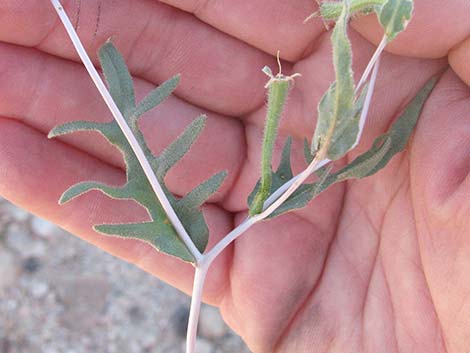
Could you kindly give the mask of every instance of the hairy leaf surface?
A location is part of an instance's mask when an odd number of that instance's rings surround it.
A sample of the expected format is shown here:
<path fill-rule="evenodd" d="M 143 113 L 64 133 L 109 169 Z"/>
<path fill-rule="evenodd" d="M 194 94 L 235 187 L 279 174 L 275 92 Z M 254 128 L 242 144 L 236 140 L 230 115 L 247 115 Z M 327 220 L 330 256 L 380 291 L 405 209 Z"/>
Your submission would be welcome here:
<path fill-rule="evenodd" d="M 384 4 L 386 0 L 350 0 L 350 11 L 351 15 L 369 14 Z M 341 14 L 343 7 L 343 1 L 323 1 L 320 5 L 319 14 L 324 20 L 328 20 L 337 21 Z"/>
<path fill-rule="evenodd" d="M 387 132 L 376 139 L 370 149 L 359 156 L 346 166 L 335 172 L 331 173 L 330 167 L 326 166 L 317 171 L 318 181 L 311 184 L 304 184 L 275 211 L 270 217 L 274 217 L 293 210 L 305 207 L 314 198 L 334 184 L 351 179 L 361 179 L 372 175 L 383 169 L 394 156 L 404 150 L 408 141 L 411 136 L 426 101 L 433 89 L 437 79 L 433 78 L 425 85 L 414 99 L 409 104 L 397 120 L 392 125 Z M 289 140 L 284 149 L 282 157 L 282 161 L 278 170 L 273 175 L 273 181 L 276 180 L 276 186 L 272 188 L 271 194 L 278 188 L 292 177 L 292 170 L 290 164 L 290 148 L 291 144 Z M 304 153 L 308 163 L 312 160 L 312 156 L 309 152 L 307 148 Z"/>
<path fill-rule="evenodd" d="M 401 32 L 405 30 L 408 24 L 411 19 L 414 5 L 413 4 L 413 0 L 386 0 L 385 4 L 381 7 L 379 16 L 379 20 L 384 30 L 387 37 L 388 41 L 392 41 Z"/>
<path fill-rule="evenodd" d="M 352 69 L 352 48 L 347 33 L 347 28 L 349 16 L 349 2 L 345 0 L 341 15 L 337 22 L 332 34 L 333 54 L 333 60 L 336 78 L 335 82 L 331 86 L 323 97 L 319 104 L 317 125 L 312 143 L 312 153 L 327 147 L 327 153 L 326 157 L 332 160 L 336 160 L 342 157 L 353 145 L 356 140 L 359 129 L 359 121 L 356 116 L 354 107 L 355 105 L 355 87 Z"/>
<path fill-rule="evenodd" d="M 226 172 L 218 173 L 198 186 L 184 197 L 176 198 L 167 188 L 164 183 L 164 178 L 167 173 L 189 150 L 203 129 L 206 118 L 202 116 L 198 118 L 159 156 L 154 156 L 148 147 L 138 126 L 138 117 L 156 106 L 169 97 L 179 81 L 178 75 L 162 84 L 154 90 L 140 103 L 136 105 L 134 88 L 131 76 L 121 56 L 112 43 L 108 42 L 99 50 L 99 59 L 111 94 L 143 150 L 161 184 L 164 191 L 197 248 L 203 253 L 208 241 L 208 228 L 199 207 L 219 188 L 226 176 Z M 158 250 L 192 263 L 194 258 L 181 240 L 168 219 L 130 145 L 116 122 L 100 123 L 85 121 L 75 121 L 55 127 L 49 134 L 49 138 L 55 137 L 79 131 L 93 130 L 101 134 L 122 153 L 126 167 L 126 183 L 121 186 L 114 186 L 92 181 L 83 182 L 72 186 L 63 193 L 59 203 L 66 203 L 92 190 L 97 190 L 114 199 L 133 200 L 146 209 L 150 219 L 144 222 L 132 223 L 95 225 L 94 229 L 101 233 L 124 238 L 137 239 L 148 243 Z"/>

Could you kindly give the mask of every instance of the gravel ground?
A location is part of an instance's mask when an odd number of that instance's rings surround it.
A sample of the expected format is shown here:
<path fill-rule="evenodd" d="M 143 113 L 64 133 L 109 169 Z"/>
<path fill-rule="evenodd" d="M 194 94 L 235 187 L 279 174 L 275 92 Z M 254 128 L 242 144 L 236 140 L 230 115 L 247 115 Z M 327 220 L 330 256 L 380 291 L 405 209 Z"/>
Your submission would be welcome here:
<path fill-rule="evenodd" d="M 184 352 L 184 339 L 189 303 L 187 296 L 146 273 L 107 254 L 70 235 L 51 224 L 16 207 L 0 198 L 0 353 L 177 353 Z M 224 325 L 217 309 L 204 305 L 201 314 L 198 353 L 250 353 L 242 341 Z M 134 302 L 135 297 L 141 298 L 139 303 Z"/>

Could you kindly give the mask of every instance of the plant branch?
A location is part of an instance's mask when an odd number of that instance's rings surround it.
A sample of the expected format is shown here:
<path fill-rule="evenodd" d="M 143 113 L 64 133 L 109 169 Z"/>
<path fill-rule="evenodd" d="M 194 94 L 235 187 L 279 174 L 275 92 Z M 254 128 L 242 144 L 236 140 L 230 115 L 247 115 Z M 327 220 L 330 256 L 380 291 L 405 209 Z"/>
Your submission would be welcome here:
<path fill-rule="evenodd" d="M 311 175 L 319 169 L 332 162 L 327 158 L 320 161 L 315 160 L 302 172 L 285 183 L 274 192 L 264 203 L 263 212 L 255 216 L 246 218 L 242 223 L 229 233 L 208 252 L 204 256 L 202 263 L 210 265 L 221 252 L 235 240 L 253 225 L 269 216 L 273 212 Z M 371 58 L 375 61 L 371 66 L 373 69 L 363 109 L 361 113 L 360 122 L 360 128 L 356 142 L 353 148 L 357 146 L 363 134 L 369 111 L 371 100 L 375 89 L 376 81 L 380 64 L 380 51 L 377 58 Z"/>
<path fill-rule="evenodd" d="M 196 247 L 184 227 L 166 196 L 145 155 L 142 149 L 109 92 L 85 50 L 69 18 L 59 0 L 50 0 L 62 22 L 79 56 L 93 81 L 122 131 L 128 141 L 152 187 L 152 188 L 166 213 L 169 219 L 179 236 L 194 258 L 196 265 L 200 262 L 202 255 Z"/>
<path fill-rule="evenodd" d="M 195 353 L 196 351 L 197 331 L 202 300 L 203 290 L 207 273 L 211 264 L 207 264 L 197 266 L 195 272 L 194 278 L 193 289 L 191 299 L 190 313 L 188 323 L 187 335 L 186 344 L 186 353 Z"/>
<path fill-rule="evenodd" d="M 292 195 L 305 181 L 314 172 L 331 162 L 329 159 L 324 158 L 328 145 L 326 144 L 306 169 L 276 190 L 264 203 L 262 213 L 248 218 L 228 234 L 206 254 L 202 255 L 195 246 L 172 207 L 156 177 L 142 149 L 115 103 L 100 76 L 92 63 L 59 0 L 50 0 L 56 10 L 82 61 L 99 91 L 127 139 L 140 163 L 157 197 L 162 205 L 179 236 L 196 260 L 196 266 L 190 314 L 188 325 L 187 340 L 186 348 L 188 353 L 195 353 L 198 321 L 202 300 L 203 289 L 208 270 L 213 262 L 222 251 L 247 230 L 260 221 L 268 217 Z M 380 56 L 387 43 L 388 38 L 384 37 L 373 56 L 356 88 L 356 94 L 368 79 L 372 71 L 370 83 L 361 115 L 359 132 L 354 148 L 358 144 L 362 136 L 374 89 L 379 66 Z"/>
<path fill-rule="evenodd" d="M 355 144 L 350 148 L 352 149 L 356 147 L 359 143 L 362 137 L 370 108 L 372 97 L 375 90 L 376 81 L 380 64 L 380 53 L 373 66 L 373 69 L 366 96 L 360 118 L 359 123 L 359 132 Z"/>
<path fill-rule="evenodd" d="M 388 43 L 388 39 L 386 35 L 384 35 L 366 68 L 357 86 L 356 87 L 356 92 L 355 90 L 356 96 L 360 90 L 367 80 L 370 74 L 381 54 L 385 48 Z"/>
<path fill-rule="evenodd" d="M 186 353 L 196 353 L 196 347 L 197 331 L 204 284 L 207 273 L 212 263 L 225 249 L 229 245 L 250 228 L 258 222 L 266 218 L 282 204 L 311 174 L 331 162 L 329 159 L 324 159 L 319 162 L 315 160 L 301 173 L 294 177 L 279 188 L 264 202 L 263 213 L 254 216 L 248 217 L 238 226 L 229 233 L 207 253 L 203 255 L 201 263 L 196 268 L 192 293 L 190 314 L 188 324 L 186 347 Z M 356 142 L 353 148 L 357 146 L 362 136 L 376 82 L 380 61 L 380 54 L 373 66 L 373 70 L 360 120 L 360 128 Z"/>

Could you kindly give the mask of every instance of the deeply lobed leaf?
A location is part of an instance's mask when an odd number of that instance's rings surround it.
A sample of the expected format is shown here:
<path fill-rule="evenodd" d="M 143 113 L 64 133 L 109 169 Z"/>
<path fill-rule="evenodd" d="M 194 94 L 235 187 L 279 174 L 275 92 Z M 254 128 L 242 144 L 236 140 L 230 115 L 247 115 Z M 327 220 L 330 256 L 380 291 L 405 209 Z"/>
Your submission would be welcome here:
<path fill-rule="evenodd" d="M 225 172 L 217 174 L 198 186 L 184 197 L 178 198 L 171 194 L 164 183 L 165 175 L 189 150 L 203 129 L 206 117 L 199 117 L 159 156 L 154 156 L 147 146 L 138 125 L 138 118 L 143 114 L 166 99 L 176 87 L 180 76 L 175 76 L 152 91 L 141 103 L 136 106 L 132 79 L 123 59 L 111 42 L 108 42 L 100 48 L 99 55 L 101 65 L 112 96 L 142 148 L 161 184 L 164 191 L 197 248 L 203 253 L 207 245 L 209 232 L 203 216 L 199 208 L 211 195 L 217 191 L 226 176 Z M 49 138 L 55 137 L 79 131 L 91 130 L 99 132 L 122 153 L 125 162 L 127 182 L 122 186 L 117 187 L 91 181 L 79 183 L 69 188 L 61 197 L 60 203 L 65 203 L 92 190 L 97 190 L 114 199 L 129 199 L 135 201 L 147 210 L 150 221 L 134 223 L 95 225 L 94 229 L 101 233 L 124 238 L 137 239 L 148 243 L 158 250 L 189 262 L 194 262 L 194 258 L 181 240 L 168 219 L 130 145 L 116 122 L 101 123 L 82 121 L 75 121 L 54 128 L 49 134 Z"/>

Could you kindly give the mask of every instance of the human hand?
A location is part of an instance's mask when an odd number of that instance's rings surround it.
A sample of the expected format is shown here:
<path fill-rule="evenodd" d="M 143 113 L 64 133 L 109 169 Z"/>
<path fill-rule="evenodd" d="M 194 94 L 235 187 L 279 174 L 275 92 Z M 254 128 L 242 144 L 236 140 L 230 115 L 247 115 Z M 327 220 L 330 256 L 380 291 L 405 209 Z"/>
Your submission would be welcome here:
<path fill-rule="evenodd" d="M 438 0 L 417 0 L 414 21 L 389 49 L 394 53 L 384 56 L 369 121 L 361 145 L 348 156 L 348 160 L 368 148 L 375 137 L 384 130 L 430 76 L 446 70 L 430 98 L 407 151 L 394 159 L 386 169 L 370 178 L 333 187 L 306 208 L 254 227 L 219 257 L 209 273 L 205 300 L 220 307 L 225 318 L 255 352 L 442 352 L 464 352 L 470 344 L 469 276 L 470 256 L 469 224 L 470 114 L 470 77 L 470 40 L 463 42 L 470 32 L 467 16 L 470 6 L 465 0 L 449 1 L 444 9 Z M 90 55 L 110 36 L 127 59 L 141 96 L 154 85 L 180 71 L 183 80 L 174 97 L 144 118 L 143 124 L 150 147 L 159 152 L 199 113 L 209 114 L 208 126 L 191 152 L 169 175 L 168 184 L 175 194 L 183 194 L 215 172 L 228 169 L 230 175 L 220 193 L 203 209 L 211 231 L 210 247 L 246 216 L 246 197 L 259 176 L 260 144 L 264 120 L 265 78 L 260 69 L 267 64 L 275 68 L 274 54 L 280 49 L 285 70 L 304 74 L 294 86 L 282 124 L 280 145 L 288 134 L 297 140 L 293 159 L 299 171 L 302 166 L 301 139 L 312 136 L 317 102 L 333 79 L 329 38 L 320 20 L 303 25 L 302 20 L 316 9 L 314 0 L 280 1 L 276 0 L 200 2 L 187 0 L 147 1 L 102 0 L 65 3 L 66 10 L 75 20 Z M 75 182 L 92 179 L 120 184 L 124 181 L 123 165 L 119 155 L 95 134 L 85 133 L 54 141 L 46 140 L 47 132 L 57 124 L 78 119 L 104 121 L 112 119 L 78 59 L 50 4 L 37 0 L 4 0 L 0 5 L 0 131 L 0 194 L 21 206 L 51 220 L 75 234 L 189 292 L 194 268 L 157 252 L 143 243 L 106 237 L 91 231 L 94 224 L 146 216 L 135 204 L 111 201 L 98 193 L 90 193 L 62 207 L 56 203 L 63 191 Z M 362 72 L 375 47 L 360 35 L 378 43 L 381 34 L 370 17 L 354 21 L 351 37 L 354 44 L 356 77 Z M 448 53 L 452 67 L 446 69 Z"/>

